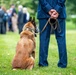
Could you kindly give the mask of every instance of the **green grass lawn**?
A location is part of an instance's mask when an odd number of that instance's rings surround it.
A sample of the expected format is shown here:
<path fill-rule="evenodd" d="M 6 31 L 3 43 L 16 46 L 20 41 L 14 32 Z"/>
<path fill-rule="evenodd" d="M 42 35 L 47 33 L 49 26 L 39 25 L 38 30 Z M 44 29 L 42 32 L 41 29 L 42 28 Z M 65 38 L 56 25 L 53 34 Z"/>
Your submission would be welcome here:
<path fill-rule="evenodd" d="M 67 40 L 67 44 L 68 58 L 68 64 L 67 68 L 64 69 L 60 68 L 57 67 L 58 57 L 58 53 L 57 46 L 56 42 L 55 37 L 56 36 L 52 35 L 50 40 L 49 51 L 48 58 L 49 66 L 47 67 L 40 67 L 38 66 L 39 56 L 39 36 L 37 36 L 36 41 L 36 52 L 35 67 L 34 66 L 33 70 L 29 71 L 31 70 L 14 70 L 16 71 L 12 70 L 12 68 L 11 63 L 15 53 L 15 49 L 17 42 L 19 39 L 19 34 L 15 33 L 9 32 L 5 35 L 1 35 L 0 33 L 0 75 L 76 75 L 76 32 L 75 30 L 73 31 L 67 31 L 67 35 L 66 36 Z"/>
<path fill-rule="evenodd" d="M 71 22 L 73 21 L 68 21 L 67 20 L 66 25 L 67 30 L 76 30 L 76 23 Z"/>

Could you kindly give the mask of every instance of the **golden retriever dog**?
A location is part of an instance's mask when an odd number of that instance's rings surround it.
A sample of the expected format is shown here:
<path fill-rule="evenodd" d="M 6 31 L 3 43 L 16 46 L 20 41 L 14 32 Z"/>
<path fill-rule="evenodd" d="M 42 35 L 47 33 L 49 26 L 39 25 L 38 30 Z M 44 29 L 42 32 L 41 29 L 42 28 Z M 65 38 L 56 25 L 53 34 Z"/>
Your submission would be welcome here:
<path fill-rule="evenodd" d="M 33 20 L 29 19 L 31 20 L 25 24 L 23 28 L 23 30 L 20 34 L 20 39 L 17 44 L 16 49 L 16 53 L 12 62 L 12 66 L 13 70 L 20 69 L 30 69 L 30 70 L 34 67 L 35 55 L 35 45 L 36 47 L 35 40 L 35 35 L 36 27 L 34 19 Z"/>

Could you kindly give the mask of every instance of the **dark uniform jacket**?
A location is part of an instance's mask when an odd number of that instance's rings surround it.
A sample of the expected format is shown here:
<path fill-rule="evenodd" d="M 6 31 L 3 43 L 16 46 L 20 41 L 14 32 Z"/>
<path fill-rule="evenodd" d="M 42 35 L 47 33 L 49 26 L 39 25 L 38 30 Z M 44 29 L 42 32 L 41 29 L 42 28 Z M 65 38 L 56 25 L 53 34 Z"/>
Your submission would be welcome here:
<path fill-rule="evenodd" d="M 3 23 L 4 12 L 1 8 L 0 11 L 0 23 Z"/>
<path fill-rule="evenodd" d="M 57 18 L 66 18 L 66 14 L 65 3 L 66 0 L 39 0 L 39 3 L 37 12 L 38 14 L 37 13 L 37 18 L 49 18 L 51 16 L 47 13 L 52 9 L 54 9 L 59 13 L 59 17 Z"/>

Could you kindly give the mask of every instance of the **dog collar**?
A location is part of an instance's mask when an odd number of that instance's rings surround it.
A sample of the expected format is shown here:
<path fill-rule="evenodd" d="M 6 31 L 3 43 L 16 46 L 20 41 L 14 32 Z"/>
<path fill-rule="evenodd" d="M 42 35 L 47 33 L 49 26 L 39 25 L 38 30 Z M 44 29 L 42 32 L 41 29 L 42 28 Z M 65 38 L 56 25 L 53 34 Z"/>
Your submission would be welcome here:
<path fill-rule="evenodd" d="M 28 28 L 23 29 L 26 30 L 28 30 L 34 33 L 35 33 L 35 30 L 32 28 L 26 27 Z"/>

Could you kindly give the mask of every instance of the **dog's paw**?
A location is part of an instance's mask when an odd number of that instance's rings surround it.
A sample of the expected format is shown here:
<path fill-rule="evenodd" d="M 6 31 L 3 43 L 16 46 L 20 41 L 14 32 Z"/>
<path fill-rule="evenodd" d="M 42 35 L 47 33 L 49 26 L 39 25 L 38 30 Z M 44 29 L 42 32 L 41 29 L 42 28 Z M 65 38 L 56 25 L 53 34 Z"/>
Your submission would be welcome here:
<path fill-rule="evenodd" d="M 33 59 L 34 61 L 34 59 L 31 55 L 31 59 Z"/>
<path fill-rule="evenodd" d="M 18 70 L 14 68 L 13 70 Z"/>

